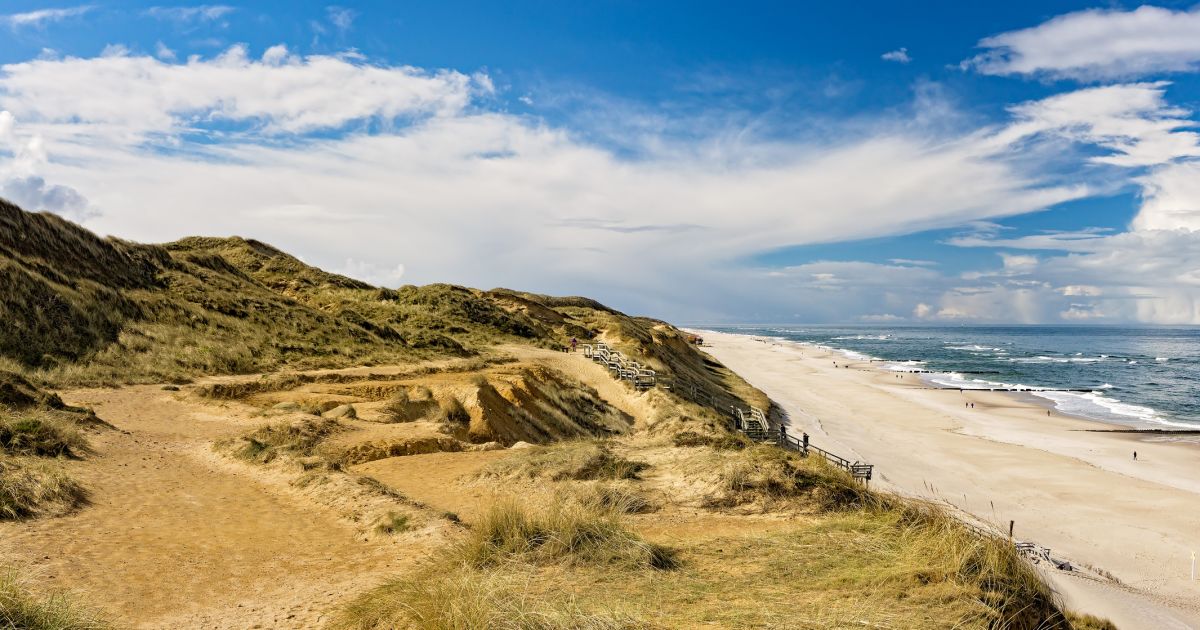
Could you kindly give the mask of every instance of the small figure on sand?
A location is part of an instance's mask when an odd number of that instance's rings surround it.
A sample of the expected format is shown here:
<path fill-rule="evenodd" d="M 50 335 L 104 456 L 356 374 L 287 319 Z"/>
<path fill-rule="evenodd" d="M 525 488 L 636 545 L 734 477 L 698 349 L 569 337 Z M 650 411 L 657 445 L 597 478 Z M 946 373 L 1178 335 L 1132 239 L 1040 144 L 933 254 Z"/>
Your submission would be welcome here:
<path fill-rule="evenodd" d="M 575 353 L 577 346 L 577 340 L 574 336 L 570 339 L 570 343 L 571 351 Z"/>
<path fill-rule="evenodd" d="M 1133 453 L 1133 460 L 1136 461 L 1137 461 L 1137 453 L 1135 450 Z"/>

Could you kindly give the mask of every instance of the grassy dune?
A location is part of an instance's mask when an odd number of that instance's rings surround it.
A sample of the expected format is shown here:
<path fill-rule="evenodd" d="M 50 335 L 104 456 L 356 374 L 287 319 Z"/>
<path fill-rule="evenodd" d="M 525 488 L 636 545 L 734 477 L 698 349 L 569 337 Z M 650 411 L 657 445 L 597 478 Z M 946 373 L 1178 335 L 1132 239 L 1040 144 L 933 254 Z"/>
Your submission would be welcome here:
<path fill-rule="evenodd" d="M 29 214 L 0 200 L 0 286 L 12 287 L 0 300 L 0 519 L 22 519 L 66 512 L 87 504 L 86 488 L 70 476 L 70 460 L 90 456 L 87 432 L 104 424 L 85 410 L 71 409 L 45 390 L 47 386 L 183 383 L 204 375 L 280 373 L 197 386 L 197 400 L 258 402 L 267 414 L 279 400 L 300 401 L 281 417 L 216 446 L 256 471 L 286 472 L 295 491 L 350 518 L 367 538 L 401 545 L 441 531 L 451 540 L 414 571 L 376 588 L 341 609 L 333 625 L 342 628 L 477 628 L 848 627 L 1066 629 L 1107 627 L 1102 619 L 1065 616 L 1046 586 L 1006 540 L 980 537 L 938 507 L 869 491 L 818 459 L 803 459 L 729 433 L 728 404 L 771 406 L 765 395 L 688 343 L 688 335 L 662 321 L 624 315 L 589 299 L 439 285 L 380 288 L 311 267 L 265 243 L 239 238 L 188 238 L 161 246 L 104 239 L 51 214 Z M 398 456 L 514 444 L 520 440 L 543 445 L 513 451 L 475 475 L 471 483 L 494 486 L 501 498 L 465 527 L 371 478 L 352 473 L 352 464 Z M 500 343 L 558 349 L 571 338 L 604 341 L 658 371 L 661 380 L 687 386 L 638 393 L 595 381 L 596 367 L 527 349 L 496 351 Z M 61 595 L 39 596 L 13 574 L 0 576 L 0 628 L 97 628 L 103 624 Z M 399 373 L 296 373 L 302 369 L 418 363 Z M 314 414 L 350 399 L 377 417 L 326 419 Z M 354 431 L 381 437 L 369 444 L 354 444 Z M 623 408 L 599 393 L 626 398 Z"/>
<path fill-rule="evenodd" d="M 462 539 L 428 561 L 420 573 L 395 580 L 364 595 L 343 610 L 337 628 L 610 628 L 686 627 L 712 623 L 722 627 L 852 627 L 1064 629 L 1072 627 L 1043 582 L 1006 540 L 981 538 L 939 508 L 862 490 L 840 472 L 815 462 L 799 461 L 784 467 L 765 467 L 752 485 L 771 488 L 775 500 L 792 502 L 787 526 L 726 531 L 714 537 L 673 538 L 669 548 L 643 538 L 624 510 L 587 501 L 585 492 L 567 480 L 552 498 L 502 499 L 483 514 Z"/>

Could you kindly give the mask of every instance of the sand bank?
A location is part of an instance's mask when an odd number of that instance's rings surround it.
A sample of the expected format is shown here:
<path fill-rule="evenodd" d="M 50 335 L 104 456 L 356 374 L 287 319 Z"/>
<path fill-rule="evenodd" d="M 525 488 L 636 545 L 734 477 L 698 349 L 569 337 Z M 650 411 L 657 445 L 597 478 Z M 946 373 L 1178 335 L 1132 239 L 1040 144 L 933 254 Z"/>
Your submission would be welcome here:
<path fill-rule="evenodd" d="M 829 351 L 773 339 L 701 331 L 711 354 L 770 396 L 787 413 L 791 433 L 809 432 L 814 443 L 841 455 L 875 464 L 875 484 L 906 494 L 941 500 L 1006 529 L 1013 519 L 1017 538 L 1042 544 L 1075 564 L 1092 566 L 1118 578 L 1120 585 L 1053 570 L 1047 575 L 1074 608 L 1111 618 L 1122 629 L 1200 628 L 1200 581 L 1189 580 L 1191 550 L 1200 551 L 1200 440 L 1197 436 L 1094 432 L 1115 427 L 1051 412 L 1033 397 L 1002 393 L 930 389 L 916 374 L 898 378 L 895 373 Z"/>

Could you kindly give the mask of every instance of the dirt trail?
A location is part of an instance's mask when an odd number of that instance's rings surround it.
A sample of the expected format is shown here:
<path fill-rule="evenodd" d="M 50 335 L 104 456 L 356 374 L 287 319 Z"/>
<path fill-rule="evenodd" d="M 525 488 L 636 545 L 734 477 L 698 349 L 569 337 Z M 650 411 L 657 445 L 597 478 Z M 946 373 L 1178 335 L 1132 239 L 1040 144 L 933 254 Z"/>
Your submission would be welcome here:
<path fill-rule="evenodd" d="M 457 453 L 434 453 L 390 458 L 367 463 L 353 467 L 356 472 L 368 475 L 414 499 L 422 502 L 437 510 L 452 512 L 467 522 L 472 522 L 478 516 L 481 506 L 494 498 L 496 489 L 485 484 L 469 484 L 471 476 L 488 464 L 509 455 L 509 451 L 484 451 Z"/>
<path fill-rule="evenodd" d="M 269 628 L 317 626 L 337 603 L 374 585 L 421 554 L 392 542 L 358 540 L 351 525 L 323 507 L 308 504 L 236 467 L 226 465 L 211 453 L 211 441 L 261 423 L 233 405 L 224 410 L 179 399 L 175 395 L 150 386 L 70 392 L 64 396 L 70 403 L 89 406 L 118 429 L 91 436 L 97 453 L 68 467 L 90 489 L 92 505 L 66 517 L 0 524 L 0 555 L 23 566 L 33 566 L 44 584 L 81 591 L 89 601 L 105 609 L 122 625 L 141 627 Z"/>

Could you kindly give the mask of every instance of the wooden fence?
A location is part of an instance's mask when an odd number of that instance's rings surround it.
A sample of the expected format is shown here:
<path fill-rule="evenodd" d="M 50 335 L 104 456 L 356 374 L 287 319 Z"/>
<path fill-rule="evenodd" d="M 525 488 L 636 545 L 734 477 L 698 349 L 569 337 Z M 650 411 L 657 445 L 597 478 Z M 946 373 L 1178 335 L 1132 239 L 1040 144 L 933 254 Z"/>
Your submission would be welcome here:
<path fill-rule="evenodd" d="M 620 352 L 611 348 L 605 343 L 583 344 L 584 356 L 591 359 L 595 362 L 606 366 L 615 378 L 629 382 L 637 389 L 642 390 L 654 387 L 658 382 L 657 373 L 636 361 L 630 359 Z"/>
<path fill-rule="evenodd" d="M 806 433 L 799 438 L 787 434 L 786 428 L 770 429 L 764 411 L 751 406 L 749 410 L 735 409 L 735 428 L 752 440 L 758 442 L 773 443 L 782 448 L 799 452 L 802 456 L 806 457 L 813 453 L 822 457 L 827 461 L 851 474 L 853 478 L 867 484 L 873 476 L 873 465 L 857 461 L 852 461 L 812 444 Z"/>

